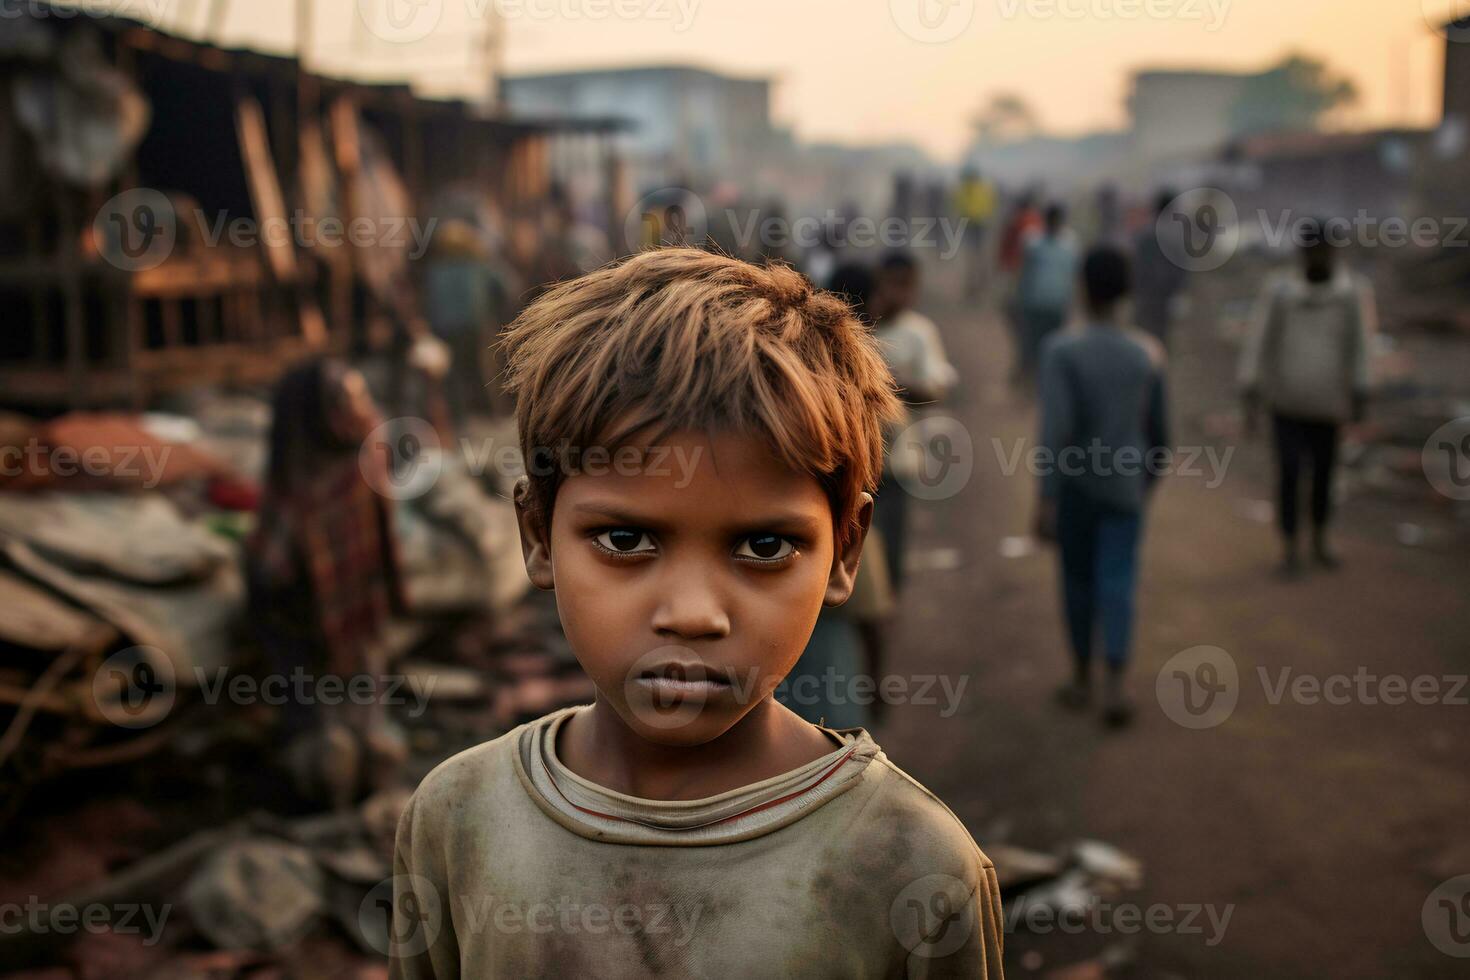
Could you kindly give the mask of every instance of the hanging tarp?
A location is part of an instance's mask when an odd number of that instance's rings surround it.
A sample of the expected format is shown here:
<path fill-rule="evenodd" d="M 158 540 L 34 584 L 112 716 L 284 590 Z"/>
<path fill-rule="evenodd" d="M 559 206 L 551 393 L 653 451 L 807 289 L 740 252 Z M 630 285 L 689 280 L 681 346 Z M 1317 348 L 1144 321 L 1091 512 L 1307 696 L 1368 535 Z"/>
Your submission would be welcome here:
<path fill-rule="evenodd" d="M 57 48 L 55 60 L 41 62 L 18 76 L 11 91 L 18 121 L 36 143 L 39 166 L 53 176 L 75 186 L 99 187 L 118 175 L 149 127 L 150 113 L 148 103 L 131 79 L 107 63 L 97 31 L 78 28 L 67 32 Z"/>

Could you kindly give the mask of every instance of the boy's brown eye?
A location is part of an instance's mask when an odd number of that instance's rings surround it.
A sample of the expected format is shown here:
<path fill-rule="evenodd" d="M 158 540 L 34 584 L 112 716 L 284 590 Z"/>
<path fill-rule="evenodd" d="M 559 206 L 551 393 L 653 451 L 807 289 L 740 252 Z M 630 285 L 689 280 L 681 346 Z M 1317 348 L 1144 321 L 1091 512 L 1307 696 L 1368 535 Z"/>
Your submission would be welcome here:
<path fill-rule="evenodd" d="M 595 539 L 598 544 L 611 551 L 623 554 L 639 553 L 655 550 L 646 532 L 629 528 L 615 528 L 598 534 Z"/>
<path fill-rule="evenodd" d="M 737 552 L 737 557 L 745 557 L 768 561 L 779 560 L 788 556 L 794 551 L 794 545 L 789 539 L 773 534 L 759 534 L 746 538 Z"/>

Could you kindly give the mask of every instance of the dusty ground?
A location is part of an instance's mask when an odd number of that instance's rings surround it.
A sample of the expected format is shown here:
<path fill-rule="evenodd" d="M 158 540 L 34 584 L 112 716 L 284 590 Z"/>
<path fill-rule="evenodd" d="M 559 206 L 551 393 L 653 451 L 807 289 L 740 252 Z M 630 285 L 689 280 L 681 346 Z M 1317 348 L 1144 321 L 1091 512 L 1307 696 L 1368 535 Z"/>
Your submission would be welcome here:
<path fill-rule="evenodd" d="M 1035 485 L 1025 471 L 1004 475 L 991 441 L 1031 437 L 1034 411 L 1004 383 L 1009 351 L 996 316 L 935 298 L 931 304 L 966 384 L 948 407 L 975 437 L 975 473 L 961 494 L 917 508 L 915 539 L 919 568 L 910 581 L 891 671 L 970 678 L 957 714 L 941 720 L 938 706 L 898 706 L 876 733 L 890 755 L 949 802 L 978 838 L 1049 850 L 1082 836 L 1107 840 L 1142 858 L 1147 870 L 1143 889 L 1122 898 L 1140 907 L 1165 904 L 1179 923 L 1190 906 L 1234 907 L 1221 941 L 1207 946 L 1212 930 L 1038 936 L 1018 928 L 1007 935 L 1007 973 L 1036 976 L 1122 945 L 1134 955 L 1123 975 L 1143 977 L 1463 977 L 1468 963 L 1435 950 L 1421 924 L 1421 909 L 1437 883 L 1470 871 L 1467 705 L 1272 703 L 1257 668 L 1275 684 L 1285 666 L 1296 674 L 1463 675 L 1470 670 L 1470 564 L 1465 561 L 1466 536 L 1438 510 L 1359 497 L 1340 512 L 1341 570 L 1287 583 L 1272 577 L 1277 542 L 1257 503 L 1271 497 L 1265 444 L 1242 441 L 1221 485 L 1211 490 L 1202 478 L 1173 478 L 1157 497 L 1147 530 L 1132 681 L 1140 712 L 1131 731 L 1108 734 L 1094 716 L 1073 716 L 1054 706 L 1051 694 L 1068 669 L 1051 552 L 1008 560 L 998 550 L 1003 537 L 1026 534 Z M 1176 443 L 1202 445 L 1206 418 L 1226 410 L 1234 349 L 1214 327 L 1212 305 L 1250 283 L 1227 283 L 1175 337 L 1172 399 Z M 1168 719 L 1155 693 L 1156 677 L 1170 656 L 1201 644 L 1225 649 L 1239 667 L 1238 704 L 1226 721 L 1211 729 L 1189 730 Z M 1450 527 L 1431 547 L 1408 548 L 1395 539 L 1396 522 L 1422 520 Z"/>

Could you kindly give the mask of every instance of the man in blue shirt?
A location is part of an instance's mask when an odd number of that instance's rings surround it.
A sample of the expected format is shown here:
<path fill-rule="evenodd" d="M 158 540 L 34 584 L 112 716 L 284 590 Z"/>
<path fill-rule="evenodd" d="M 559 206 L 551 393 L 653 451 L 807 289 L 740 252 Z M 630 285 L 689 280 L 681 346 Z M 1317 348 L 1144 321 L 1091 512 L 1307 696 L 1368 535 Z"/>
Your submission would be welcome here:
<path fill-rule="evenodd" d="M 1043 347 L 1041 366 L 1041 501 L 1038 513 L 1037 537 L 1058 543 L 1061 560 L 1063 603 L 1074 660 L 1074 678 L 1059 694 L 1068 707 L 1082 708 L 1090 704 L 1092 651 L 1097 627 L 1101 627 L 1107 669 L 1103 716 L 1111 725 L 1126 725 L 1133 712 L 1122 685 L 1130 649 L 1138 548 L 1146 499 L 1155 479 L 1168 468 L 1163 347 L 1154 337 L 1119 321 L 1118 313 L 1131 285 L 1127 256 L 1114 246 L 1101 246 L 1088 253 L 1082 268 L 1087 316 L 1083 328 L 1052 335 Z"/>
<path fill-rule="evenodd" d="M 1077 255 L 1073 237 L 1065 227 L 1066 213 L 1060 205 L 1052 204 L 1046 211 L 1043 232 L 1026 243 L 1017 291 L 1017 301 L 1021 324 L 1021 371 L 1023 378 L 1029 378 L 1036 370 L 1039 352 L 1049 336 L 1065 325 L 1072 304 L 1077 274 Z"/>

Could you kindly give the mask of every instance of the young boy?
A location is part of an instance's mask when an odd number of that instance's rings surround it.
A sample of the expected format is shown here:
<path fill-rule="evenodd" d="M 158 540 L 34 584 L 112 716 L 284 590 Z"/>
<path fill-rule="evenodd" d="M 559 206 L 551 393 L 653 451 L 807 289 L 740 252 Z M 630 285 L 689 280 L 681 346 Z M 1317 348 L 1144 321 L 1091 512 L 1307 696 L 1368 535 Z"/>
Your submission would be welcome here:
<path fill-rule="evenodd" d="M 822 606 L 842 604 L 852 588 L 882 457 L 881 427 L 899 413 L 890 378 L 868 335 L 843 303 L 784 267 L 761 268 L 689 248 L 653 250 L 550 290 L 513 324 L 506 337 L 508 371 L 528 473 L 515 490 L 526 567 L 535 586 L 553 590 L 570 646 L 598 688 L 594 704 L 555 713 L 450 759 L 425 778 L 403 816 L 396 838 L 393 977 L 649 976 L 1001 976 L 1001 916 L 995 869 L 945 805 L 889 761 L 865 730 L 832 731 L 803 721 L 769 696 L 801 654 Z"/>
<path fill-rule="evenodd" d="M 1090 702 L 1094 635 L 1100 623 L 1107 669 L 1103 719 L 1113 727 L 1128 724 L 1133 712 L 1123 684 L 1130 651 L 1138 547 L 1149 489 L 1168 460 L 1163 348 L 1157 339 L 1120 321 L 1119 310 L 1131 287 L 1127 257 L 1114 246 L 1099 246 L 1086 255 L 1082 272 L 1088 321 L 1080 331 L 1053 334 L 1043 349 L 1041 375 L 1041 443 L 1054 463 L 1041 478 L 1037 536 L 1058 542 L 1062 569 L 1063 604 L 1073 653 L 1074 679 L 1058 693 L 1063 704 L 1080 710 Z"/>

